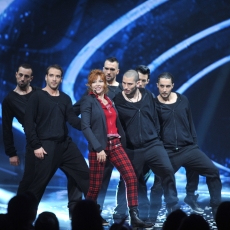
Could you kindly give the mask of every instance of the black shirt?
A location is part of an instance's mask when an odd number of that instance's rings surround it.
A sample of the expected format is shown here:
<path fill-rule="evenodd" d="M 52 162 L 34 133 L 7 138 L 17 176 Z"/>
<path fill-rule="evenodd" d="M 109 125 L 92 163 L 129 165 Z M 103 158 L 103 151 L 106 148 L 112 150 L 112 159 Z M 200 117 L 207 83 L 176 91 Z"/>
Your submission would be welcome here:
<path fill-rule="evenodd" d="M 72 103 L 70 97 L 66 94 L 61 91 L 59 96 L 52 96 L 47 92 L 43 90 L 37 90 L 29 99 L 25 114 L 25 131 L 28 143 L 34 150 L 38 149 L 42 147 L 41 140 L 46 140 L 61 141 L 65 139 L 68 135 L 68 131 L 66 123 L 67 121 L 75 128 L 81 130 L 81 123 L 80 119 L 75 115 L 72 107 Z"/>
<path fill-rule="evenodd" d="M 13 136 L 12 127 L 13 118 L 15 117 L 22 126 L 23 128 L 24 126 L 24 118 L 26 106 L 30 97 L 38 88 L 34 87 L 32 87 L 32 91 L 29 93 L 25 95 L 21 95 L 13 91 L 10 92 L 5 98 L 2 103 L 2 116 L 3 136 L 3 141 L 5 149 L 5 153 L 10 157 L 17 156 L 16 150 L 14 144 L 14 140 Z"/>

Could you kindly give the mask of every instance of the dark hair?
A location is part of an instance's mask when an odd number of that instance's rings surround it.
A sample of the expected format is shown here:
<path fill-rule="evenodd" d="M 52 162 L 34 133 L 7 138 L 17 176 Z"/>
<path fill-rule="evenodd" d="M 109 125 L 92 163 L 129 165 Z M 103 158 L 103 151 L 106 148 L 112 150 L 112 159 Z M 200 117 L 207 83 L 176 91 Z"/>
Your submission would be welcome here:
<path fill-rule="evenodd" d="M 167 72 L 163 72 L 165 73 L 161 73 L 157 78 L 157 83 L 159 83 L 160 78 L 172 79 L 171 80 L 172 84 L 174 84 L 174 77 L 171 73 Z"/>
<path fill-rule="evenodd" d="M 93 230 L 91 229 L 98 230 L 103 230 L 102 221 L 102 217 L 101 217 L 99 208 L 96 203 L 92 200 L 81 200 L 77 202 L 73 210 L 72 217 L 71 226 L 72 224 L 72 230 Z"/>
<path fill-rule="evenodd" d="M 20 194 L 19 194 L 15 196 L 9 201 L 7 211 L 10 220 L 14 222 L 14 224 L 18 224 L 19 225 L 27 223 L 32 223 L 36 217 L 38 202 L 34 194 L 28 191 L 27 192 Z"/>
<path fill-rule="evenodd" d="M 191 215 L 184 218 L 183 219 L 181 222 L 180 227 L 179 226 L 178 230 L 195 230 L 193 229 L 200 230 L 210 230 L 209 224 L 208 223 L 202 216 L 195 214 L 191 214 Z"/>
<path fill-rule="evenodd" d="M 216 221 L 216 223 L 218 230 L 222 230 L 229 229 L 230 225 L 230 201 L 225 201 L 221 203 L 217 209 L 216 216 L 214 217 Z"/>
<path fill-rule="evenodd" d="M 141 73 L 145 75 L 147 74 L 148 76 L 148 80 L 150 77 L 150 68 L 149 70 L 148 66 L 143 65 L 139 65 L 136 67 L 136 71 Z"/>
<path fill-rule="evenodd" d="M 39 215 L 36 221 L 35 222 L 35 230 L 59 230 L 59 223 L 57 218 L 55 214 L 54 213 L 45 211 L 40 214 Z"/>
<path fill-rule="evenodd" d="M 107 93 L 108 92 L 108 88 L 105 74 L 102 70 L 96 69 L 95 69 L 91 71 L 88 76 L 88 83 L 86 84 L 89 88 L 88 89 L 89 92 L 93 92 L 92 91 L 91 87 L 93 82 L 94 81 L 98 78 L 99 75 L 102 80 L 103 80 L 104 84 L 104 93 Z"/>
<path fill-rule="evenodd" d="M 109 57 L 104 61 L 108 61 L 114 63 L 112 62 L 117 62 L 117 63 L 119 67 L 119 63 L 116 57 Z"/>
<path fill-rule="evenodd" d="M 52 64 L 54 65 L 50 65 L 46 70 L 46 74 L 47 76 L 49 71 L 52 67 L 53 68 L 57 69 L 61 71 L 61 78 L 63 75 L 63 69 L 61 68 L 62 67 L 57 64 Z"/>
<path fill-rule="evenodd" d="M 176 210 L 170 213 L 166 219 L 166 221 L 164 222 L 162 230 L 177 230 L 179 227 L 181 223 L 182 219 L 185 219 L 183 218 L 187 217 L 186 213 L 179 209 Z"/>
<path fill-rule="evenodd" d="M 27 63 L 22 63 L 24 64 L 19 65 L 18 70 L 18 72 L 20 67 L 21 67 L 25 69 L 31 69 L 31 76 L 33 76 L 33 71 L 31 65 Z"/>
<path fill-rule="evenodd" d="M 133 69 L 126 71 L 123 76 L 130 78 L 130 77 L 134 77 L 135 82 L 137 82 L 139 79 L 139 75 L 137 71 L 135 70 L 131 70 Z"/>

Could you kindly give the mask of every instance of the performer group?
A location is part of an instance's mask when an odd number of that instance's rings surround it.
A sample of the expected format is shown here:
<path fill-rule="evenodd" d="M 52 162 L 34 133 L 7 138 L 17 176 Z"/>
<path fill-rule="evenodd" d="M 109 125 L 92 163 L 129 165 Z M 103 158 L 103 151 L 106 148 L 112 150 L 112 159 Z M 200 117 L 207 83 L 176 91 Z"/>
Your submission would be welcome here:
<path fill-rule="evenodd" d="M 174 77 L 170 72 L 164 72 L 157 77 L 157 87 L 160 93 L 156 96 L 145 88 L 150 80 L 150 71 L 147 66 L 141 65 L 124 73 L 121 84 L 115 79 L 119 73 L 119 61 L 114 57 L 110 57 L 105 60 L 103 70 L 95 69 L 89 73 L 87 83 L 87 90 L 79 101 L 73 105 L 69 96 L 59 90 L 63 77 L 63 70 L 58 64 L 52 65 L 47 68 L 45 78 L 46 84 L 45 88 L 32 87 L 33 73 L 32 67 L 28 64 L 23 64 L 18 67 L 16 74 L 16 88 L 7 95 L 2 104 L 2 115 L 3 137 L 5 152 L 9 157 L 10 165 L 17 166 L 21 163 L 15 148 L 12 126 L 14 116 L 24 128 L 27 143 L 26 148 L 24 173 L 16 194 L 32 192 L 36 197 L 39 203 L 49 182 L 59 167 L 67 177 L 68 204 L 70 220 L 75 204 L 83 198 L 96 201 L 99 211 L 103 209 L 104 202 L 111 175 L 114 167 L 120 172 L 120 179 L 117 189 L 117 205 L 114 210 L 113 219 L 122 219 L 130 217 L 130 222 L 133 227 L 149 228 L 154 225 L 162 205 L 162 194 L 166 205 L 167 215 L 180 208 L 174 175 L 181 167 L 185 167 L 187 180 L 185 201 L 195 213 L 201 214 L 205 211 L 197 204 L 199 175 L 205 176 L 210 196 L 210 204 L 214 217 L 221 200 L 221 190 L 222 186 L 218 169 L 206 154 L 199 149 L 190 106 L 187 97 L 173 91 L 174 83 Z M 88 150 L 89 168 L 79 149 L 68 135 L 67 121 L 73 127 L 82 131 L 88 143 Z M 148 199 L 146 183 L 153 171 L 154 175 L 154 182 L 150 192 L 150 199 Z M 102 218 L 103 225 L 108 225 L 107 221 Z"/>

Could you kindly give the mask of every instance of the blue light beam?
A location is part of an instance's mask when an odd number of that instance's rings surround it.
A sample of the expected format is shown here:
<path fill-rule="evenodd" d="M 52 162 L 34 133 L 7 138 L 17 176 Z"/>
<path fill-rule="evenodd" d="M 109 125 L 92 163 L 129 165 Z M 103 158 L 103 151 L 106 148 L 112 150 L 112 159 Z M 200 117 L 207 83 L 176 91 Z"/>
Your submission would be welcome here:
<path fill-rule="evenodd" d="M 152 72 L 157 68 L 164 62 L 175 55 L 181 51 L 185 49 L 194 43 L 214 33 L 226 28 L 230 26 L 230 19 L 229 19 L 222 22 L 208 28 L 192 36 L 177 44 L 162 54 L 150 64 L 148 66 L 150 70 L 150 72 Z"/>
<path fill-rule="evenodd" d="M 192 77 L 177 90 L 177 92 L 182 94 L 183 93 L 191 86 L 196 82 L 206 75 L 210 72 L 219 67 L 230 61 L 230 56 L 227 56 L 213 63 L 202 70 Z"/>
<path fill-rule="evenodd" d="M 118 32 L 126 26 L 137 19 L 161 4 L 162 4 L 168 0 L 150 0 L 143 3 L 130 11 L 126 14 L 115 21 L 103 30 L 83 47 L 73 60 L 69 66 L 63 79 L 62 89 L 66 93 L 71 97 L 73 103 L 76 101 L 74 97 L 73 88 L 78 75 L 81 69 L 87 61 L 96 51 L 100 47 L 108 40 Z"/>

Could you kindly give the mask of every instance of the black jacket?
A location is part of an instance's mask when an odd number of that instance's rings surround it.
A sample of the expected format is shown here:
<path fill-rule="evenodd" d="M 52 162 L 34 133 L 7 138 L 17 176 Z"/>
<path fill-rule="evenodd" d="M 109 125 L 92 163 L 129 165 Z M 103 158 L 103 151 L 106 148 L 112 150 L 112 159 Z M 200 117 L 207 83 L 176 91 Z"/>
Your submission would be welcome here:
<path fill-rule="evenodd" d="M 99 152 L 103 150 L 105 150 L 107 143 L 107 128 L 105 115 L 103 110 L 99 102 L 95 96 L 96 95 L 89 94 L 91 95 L 87 95 L 82 98 L 80 107 L 81 111 L 81 128 L 84 135 L 87 140 L 89 145 L 88 144 L 89 151 L 94 151 Z M 117 118 L 116 123 L 119 135 L 121 136 L 121 142 L 124 147 L 125 145 L 125 135 L 118 117 Z"/>
<path fill-rule="evenodd" d="M 156 106 L 160 123 L 160 134 L 165 148 L 174 149 L 197 143 L 197 137 L 192 117 L 192 115 L 188 99 L 183 95 L 177 93 L 178 98 L 176 102 L 172 104 L 164 104 L 160 102 L 156 98 Z"/>
<path fill-rule="evenodd" d="M 158 139 L 159 129 L 159 122 L 156 111 L 154 99 L 152 93 L 145 89 L 139 88 L 141 95 L 142 93 L 142 98 L 139 102 L 133 103 L 125 100 L 121 92 L 114 97 L 114 102 L 118 111 L 119 117 L 122 125 L 125 132 L 127 142 L 126 144 L 127 148 L 140 148 L 144 146 L 154 140 Z"/>

